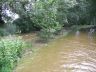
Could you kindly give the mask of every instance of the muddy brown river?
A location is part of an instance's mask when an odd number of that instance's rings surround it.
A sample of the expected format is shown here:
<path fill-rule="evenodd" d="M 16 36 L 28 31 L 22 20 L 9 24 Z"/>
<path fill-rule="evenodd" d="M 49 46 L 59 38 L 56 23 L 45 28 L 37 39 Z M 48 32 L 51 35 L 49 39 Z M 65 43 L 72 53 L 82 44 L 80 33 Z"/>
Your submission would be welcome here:
<path fill-rule="evenodd" d="M 62 37 L 57 39 L 52 42 L 48 43 L 48 45 L 40 49 L 36 55 L 34 57 L 32 56 L 27 57 L 24 61 L 23 59 L 22 62 L 17 66 L 16 71 L 17 72 L 96 72 L 96 36 L 94 33 L 93 35 L 89 33 L 85 33 L 77 31 L 76 33 L 72 34 L 68 35 L 70 36 Z"/>

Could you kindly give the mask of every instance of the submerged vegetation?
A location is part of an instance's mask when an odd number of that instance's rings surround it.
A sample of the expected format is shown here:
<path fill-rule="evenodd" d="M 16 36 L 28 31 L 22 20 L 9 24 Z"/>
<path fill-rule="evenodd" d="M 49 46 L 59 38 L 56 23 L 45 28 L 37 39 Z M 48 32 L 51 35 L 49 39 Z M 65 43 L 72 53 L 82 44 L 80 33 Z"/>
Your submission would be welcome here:
<path fill-rule="evenodd" d="M 70 29 L 74 30 L 83 29 L 90 29 L 92 28 L 96 29 L 96 0 L 0 0 L 0 38 L 1 36 L 0 43 L 0 72 L 11 72 L 11 71 L 14 67 L 14 63 L 16 63 L 18 59 L 21 55 L 24 45 L 23 41 L 22 41 L 17 38 L 4 38 L 5 36 L 19 34 L 33 32 L 37 32 L 40 38 L 41 39 L 46 42 L 47 41 L 50 39 L 54 38 L 54 36 L 60 34 L 60 32 L 65 31 L 65 29 L 71 30 Z"/>

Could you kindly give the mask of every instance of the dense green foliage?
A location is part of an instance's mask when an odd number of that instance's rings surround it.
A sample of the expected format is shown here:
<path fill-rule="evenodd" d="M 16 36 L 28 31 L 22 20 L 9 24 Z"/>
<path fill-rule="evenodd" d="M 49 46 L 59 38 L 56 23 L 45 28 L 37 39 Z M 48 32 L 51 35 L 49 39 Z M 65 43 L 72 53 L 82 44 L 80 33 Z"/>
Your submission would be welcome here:
<path fill-rule="evenodd" d="M 95 26 L 96 24 L 96 0 L 0 0 L 0 36 L 3 36 L 16 33 L 26 33 L 33 31 L 39 31 L 39 36 L 45 41 L 49 40 L 49 39 L 54 37 L 54 35 L 58 34 L 61 30 L 67 27 L 69 27 L 69 29 L 73 28 L 78 29 L 82 27 L 83 28 L 90 28 L 90 24 L 91 26 Z M 12 68 L 13 70 L 14 65 L 17 61 L 21 54 L 24 44 L 22 41 L 17 38 L 5 38 L 0 40 L 0 72 L 11 72 Z M 4 13 L 6 9 L 10 11 L 8 12 L 15 13 L 11 16 L 7 16 L 5 12 L 5 15 Z M 18 19 L 14 19 L 15 14 L 18 14 L 19 16 L 19 18 Z M 81 26 L 81 27 L 78 26 L 82 25 Z M 82 26 L 83 25 L 85 26 Z"/>
<path fill-rule="evenodd" d="M 25 45 L 24 46 L 24 42 L 21 40 L 19 39 L 21 38 L 11 37 L 6 37 L 8 38 L 0 39 L 0 72 L 12 72 L 12 70 L 16 64 L 18 60 L 19 57 L 20 59 L 21 55 L 21 54 Z"/>
<path fill-rule="evenodd" d="M 56 18 L 57 12 L 57 2 L 59 1 L 50 0 L 46 1 L 42 0 L 43 1 L 39 1 L 35 3 L 35 9 L 33 13 L 32 21 L 34 21 L 35 25 L 39 27 L 40 29 L 41 27 L 41 35 L 40 33 L 41 38 L 45 39 L 46 41 L 47 38 L 51 38 L 55 32 L 61 29 L 61 25 L 59 23 L 56 19 L 58 18 Z"/>
<path fill-rule="evenodd" d="M 10 10 L 11 11 L 18 14 L 21 17 L 19 18 L 18 19 L 13 21 L 9 18 L 7 18 L 8 24 L 10 20 L 12 23 L 12 24 L 16 25 L 16 29 L 18 30 L 14 30 L 20 33 L 30 32 L 35 30 L 35 31 L 37 30 L 41 32 L 40 36 L 42 37 L 40 38 L 44 38 L 46 39 L 52 37 L 54 34 L 55 33 L 61 30 L 62 28 L 67 26 L 68 27 L 82 25 L 96 25 L 96 1 L 94 0 L 18 0 L 20 1 L 14 0 L 6 0 L 8 1 L 4 0 L 6 1 L 1 1 L 1 5 L 2 7 L 5 3 Z M 4 16 L 5 18 L 7 17 L 5 16 Z M 8 32 L 11 33 L 13 32 Z M 6 23 L 5 25 L 7 25 Z"/>

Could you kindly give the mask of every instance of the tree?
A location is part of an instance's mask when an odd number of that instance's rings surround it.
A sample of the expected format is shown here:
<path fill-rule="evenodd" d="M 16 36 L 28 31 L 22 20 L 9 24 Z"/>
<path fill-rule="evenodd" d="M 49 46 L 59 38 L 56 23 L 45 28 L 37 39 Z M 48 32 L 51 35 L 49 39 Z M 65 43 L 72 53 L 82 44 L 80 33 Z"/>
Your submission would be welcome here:
<path fill-rule="evenodd" d="M 68 0 L 59 0 L 58 3 L 58 8 L 57 19 L 62 26 L 67 25 L 65 24 L 69 24 L 68 21 L 68 14 L 72 13 L 68 10 L 74 8 L 74 7 L 77 3 L 77 1 L 75 0 L 70 0 L 72 1 Z"/>

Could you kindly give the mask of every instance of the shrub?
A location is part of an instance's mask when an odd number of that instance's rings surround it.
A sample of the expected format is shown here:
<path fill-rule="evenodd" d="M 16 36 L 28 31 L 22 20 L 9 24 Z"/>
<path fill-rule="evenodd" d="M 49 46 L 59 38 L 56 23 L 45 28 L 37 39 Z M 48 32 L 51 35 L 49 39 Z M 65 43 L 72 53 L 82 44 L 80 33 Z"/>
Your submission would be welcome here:
<path fill-rule="evenodd" d="M 13 37 L 10 37 L 2 39 L 0 41 L 0 72 L 11 72 L 14 67 L 16 64 L 18 60 L 21 56 L 23 49 L 25 45 L 23 41 L 21 40 L 20 39 L 20 38 Z"/>
<path fill-rule="evenodd" d="M 11 23 L 11 21 L 7 21 L 9 22 L 5 23 L 3 27 L 0 27 L 0 36 L 6 36 L 11 34 L 12 35 L 16 33 L 17 28 L 15 24 Z"/>
<path fill-rule="evenodd" d="M 59 33 L 57 32 L 60 31 L 62 27 L 60 27 L 62 26 L 58 24 L 58 23 L 57 21 L 57 25 L 53 26 L 55 25 L 52 26 L 51 24 L 51 27 L 47 28 L 49 27 L 41 29 L 40 33 L 39 34 L 40 38 L 46 42 L 47 41 L 52 38 L 54 38 L 55 35 Z"/>
<path fill-rule="evenodd" d="M 33 31 L 37 30 L 36 29 L 36 27 L 35 27 L 33 22 L 28 18 L 20 18 L 14 21 L 15 26 L 16 24 L 17 30 L 18 32 L 18 29 L 21 33 L 25 33 Z"/>
<path fill-rule="evenodd" d="M 40 1 L 35 2 L 35 8 L 33 10 L 35 11 L 32 13 L 31 12 L 30 15 L 31 17 L 31 14 L 34 16 L 32 16 L 32 20 L 35 24 L 35 25 L 41 28 L 40 33 L 41 34 L 39 34 L 42 39 L 46 41 L 47 40 L 53 37 L 54 33 L 58 31 L 58 29 L 61 29 L 61 26 L 57 20 L 57 16 L 56 18 L 57 14 L 57 5 L 58 1 L 52 0 L 44 1 L 40 0 Z"/>

